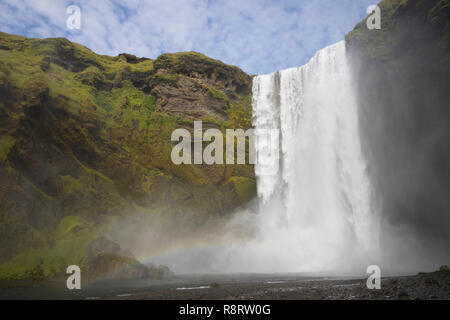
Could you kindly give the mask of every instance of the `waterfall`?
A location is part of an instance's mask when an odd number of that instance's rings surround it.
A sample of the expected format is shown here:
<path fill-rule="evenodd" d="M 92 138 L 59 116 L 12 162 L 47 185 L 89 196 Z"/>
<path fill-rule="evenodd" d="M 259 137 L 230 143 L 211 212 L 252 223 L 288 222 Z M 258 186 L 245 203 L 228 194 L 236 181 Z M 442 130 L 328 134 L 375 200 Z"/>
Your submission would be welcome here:
<path fill-rule="evenodd" d="M 251 205 L 247 210 L 237 212 L 228 224 L 220 226 L 226 237 L 218 244 L 209 241 L 192 249 L 174 253 L 154 262 L 182 268 L 183 272 L 262 272 L 266 273 L 301 272 L 325 272 L 329 275 L 344 272 L 355 272 L 364 274 L 368 265 L 379 263 L 378 247 L 379 225 L 379 213 L 373 203 L 366 165 L 361 148 L 358 126 L 358 109 L 344 42 L 341 42 L 320 51 L 304 66 L 255 77 L 253 84 L 253 117 L 256 135 L 255 144 L 257 159 L 255 167 L 258 195 L 256 208 Z M 277 139 L 266 139 L 268 130 L 277 132 Z"/>
<path fill-rule="evenodd" d="M 256 171 L 259 204 L 257 222 L 259 230 L 258 243 L 248 244 L 246 252 L 239 258 L 246 260 L 244 256 L 251 257 L 250 265 L 259 266 L 260 271 L 304 271 L 337 269 L 350 270 L 359 263 L 363 264 L 376 259 L 378 240 L 378 217 L 371 199 L 371 188 L 367 173 L 367 169 L 361 149 L 358 126 L 358 111 L 355 92 L 346 55 L 344 40 L 320 51 L 304 66 L 255 77 L 253 84 L 253 105 L 254 125 L 256 129 L 279 129 L 279 142 L 274 153 L 279 155 L 276 173 L 268 164 L 274 159 L 268 159 L 267 144 L 261 142 L 257 132 L 256 145 L 257 158 Z"/>

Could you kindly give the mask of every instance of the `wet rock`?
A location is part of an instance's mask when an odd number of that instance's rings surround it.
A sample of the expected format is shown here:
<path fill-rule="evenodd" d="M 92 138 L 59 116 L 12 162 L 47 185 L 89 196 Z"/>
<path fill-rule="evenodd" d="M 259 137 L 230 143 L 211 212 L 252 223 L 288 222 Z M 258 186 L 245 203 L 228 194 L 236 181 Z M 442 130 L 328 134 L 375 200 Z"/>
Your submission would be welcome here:
<path fill-rule="evenodd" d="M 407 299 L 409 298 L 409 294 L 404 290 L 399 290 L 397 294 L 397 298 L 400 299 Z"/>
<path fill-rule="evenodd" d="M 161 268 L 162 272 L 164 278 L 169 277 L 175 275 L 174 272 L 171 271 L 170 268 L 164 265 L 160 265 L 159 268 L 160 270 Z"/>
<path fill-rule="evenodd" d="M 173 276 L 174 274 L 170 269 L 169 267 L 162 265 L 157 266 L 151 263 L 146 263 L 145 265 L 149 270 L 149 272 L 148 277 L 154 279 L 162 279 Z"/>
<path fill-rule="evenodd" d="M 116 243 L 107 239 L 107 238 L 102 236 L 92 241 L 86 249 L 89 257 L 93 257 L 102 252 L 114 254 L 119 254 L 120 250 L 120 246 Z"/>
<path fill-rule="evenodd" d="M 440 285 L 438 281 L 436 279 L 429 277 L 425 279 L 424 283 L 428 286 L 438 286 Z"/>
<path fill-rule="evenodd" d="M 107 253 L 100 253 L 91 259 L 89 271 L 90 271 L 90 276 L 94 278 L 111 279 L 138 279 L 153 278 L 154 276 L 149 268 L 133 258 L 120 256 L 118 255 Z"/>

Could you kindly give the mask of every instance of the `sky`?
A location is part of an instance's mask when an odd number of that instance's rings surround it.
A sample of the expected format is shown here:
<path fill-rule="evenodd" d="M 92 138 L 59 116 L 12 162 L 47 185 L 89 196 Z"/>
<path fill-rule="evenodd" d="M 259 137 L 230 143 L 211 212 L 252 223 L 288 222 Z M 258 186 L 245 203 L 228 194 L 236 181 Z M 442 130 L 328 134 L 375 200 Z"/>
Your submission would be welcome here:
<path fill-rule="evenodd" d="M 140 57 L 157 58 L 161 53 L 187 51 L 197 51 L 229 64 L 238 66 L 249 74 L 264 74 L 287 68 L 300 66 L 308 62 L 317 50 L 344 39 L 346 33 L 352 30 L 356 24 L 367 16 L 366 10 L 369 5 L 376 4 L 379 0 L 97 0 L 93 1 L 47 0 L 0 0 L 0 31 L 36 38 L 57 37 L 65 37 L 72 41 L 82 44 L 97 53 L 114 56 L 120 53 L 130 53 Z M 66 9 L 71 5 L 80 7 L 81 29 L 69 29 L 66 22 L 70 16 Z"/>

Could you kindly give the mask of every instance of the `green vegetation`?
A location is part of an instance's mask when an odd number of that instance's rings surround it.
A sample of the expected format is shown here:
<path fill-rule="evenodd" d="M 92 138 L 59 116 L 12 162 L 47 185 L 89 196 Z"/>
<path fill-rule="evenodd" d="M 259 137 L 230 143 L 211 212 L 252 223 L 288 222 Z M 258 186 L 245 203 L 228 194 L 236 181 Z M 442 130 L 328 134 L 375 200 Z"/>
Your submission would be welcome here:
<path fill-rule="evenodd" d="M 201 53 L 191 51 L 189 52 L 167 53 L 160 55 L 157 60 L 157 64 L 162 65 L 166 70 L 173 72 L 178 72 L 180 68 L 186 60 L 199 62 L 203 65 L 222 65 L 226 67 L 231 69 L 240 70 L 238 67 L 230 65 L 223 64 L 221 61 L 213 59 Z"/>
<path fill-rule="evenodd" d="M 143 106 L 150 112 L 151 112 L 155 111 L 156 101 L 156 100 L 154 96 L 147 96 L 147 94 L 144 98 L 143 102 Z"/>
<path fill-rule="evenodd" d="M 50 277 L 63 273 L 68 264 L 77 264 L 86 268 L 93 267 L 86 250 L 95 239 L 115 233 L 112 229 L 107 235 L 100 231 L 105 221 L 118 221 L 116 230 L 120 230 L 123 219 L 144 219 L 156 217 L 170 223 L 173 216 L 184 216 L 185 224 L 198 226 L 212 218 L 229 213 L 252 194 L 250 185 L 254 185 L 253 166 L 223 166 L 174 165 L 170 159 L 172 147 L 171 134 L 175 128 L 193 129 L 193 120 L 204 119 L 210 128 L 251 127 L 251 78 L 239 69 L 195 52 L 164 54 L 154 60 L 124 54 L 114 57 L 99 55 L 80 45 L 61 38 L 49 39 L 32 39 L 0 33 L 0 92 L 4 98 L 0 103 L 0 119 L 4 125 L 0 128 L 0 172 L 4 186 L 0 191 L 0 239 L 0 279 L 20 279 Z"/>
<path fill-rule="evenodd" d="M 13 280 L 30 279 L 35 280 L 44 279 L 44 273 L 42 269 L 43 260 L 39 253 L 33 249 L 28 249 L 5 264 L 0 265 L 0 279 Z"/>
<path fill-rule="evenodd" d="M 0 163 L 5 161 L 6 160 L 10 150 L 12 146 L 13 146 L 15 141 L 14 140 L 12 137 L 7 136 L 5 137 L 0 137 Z"/>
<path fill-rule="evenodd" d="M 245 95 L 241 96 L 237 103 L 230 105 L 227 111 L 228 117 L 228 122 L 230 127 L 234 128 L 238 128 L 247 129 L 252 127 L 251 116 L 251 110 L 246 106 L 251 105 L 251 95 Z"/>
<path fill-rule="evenodd" d="M 115 88 L 110 91 L 97 91 L 95 95 L 95 101 L 98 106 L 102 108 L 108 112 L 115 110 L 122 107 L 127 107 L 133 109 L 138 109 L 141 111 L 143 105 L 149 110 L 154 110 L 155 106 L 155 98 L 150 96 L 146 96 L 143 92 L 134 87 L 131 82 L 127 80 L 123 82 L 121 88 Z"/>
<path fill-rule="evenodd" d="M 69 216 L 64 218 L 54 231 L 47 238 L 48 245 L 41 249 L 29 249 L 18 255 L 8 262 L 4 264 L 0 265 L 0 279 L 8 279 L 12 280 L 27 279 L 40 279 L 46 277 L 54 276 L 65 272 L 67 266 L 75 264 L 86 270 L 87 266 L 86 255 L 86 249 L 89 244 L 100 235 L 88 222 L 79 217 L 73 217 Z"/>
<path fill-rule="evenodd" d="M 83 185 L 76 179 L 70 176 L 60 176 L 61 179 L 63 187 L 63 191 L 65 195 L 70 195 L 82 189 Z"/>
<path fill-rule="evenodd" d="M 218 90 L 218 89 L 212 87 L 208 87 L 208 90 L 211 95 L 213 98 L 223 102 L 227 104 L 227 106 L 230 102 L 229 103 L 229 99 L 227 96 L 222 90 Z"/>
<path fill-rule="evenodd" d="M 155 78 L 160 81 L 162 82 L 175 83 L 179 80 L 180 76 L 179 74 L 165 74 L 157 73 L 156 75 L 155 73 Z"/>
<path fill-rule="evenodd" d="M 244 204 L 250 200 L 255 196 L 256 192 L 256 184 L 254 179 L 251 179 L 243 177 L 231 177 L 228 183 L 231 183 L 235 189 L 238 197 L 241 204 Z"/>

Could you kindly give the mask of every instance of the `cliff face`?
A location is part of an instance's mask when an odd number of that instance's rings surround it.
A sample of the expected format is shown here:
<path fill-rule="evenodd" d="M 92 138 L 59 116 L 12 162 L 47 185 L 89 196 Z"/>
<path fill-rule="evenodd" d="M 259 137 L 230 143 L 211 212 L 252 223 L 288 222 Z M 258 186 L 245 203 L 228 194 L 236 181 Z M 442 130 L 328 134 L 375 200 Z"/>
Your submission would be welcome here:
<path fill-rule="evenodd" d="M 146 218 L 158 217 L 168 221 L 173 217 L 181 217 L 186 226 L 199 226 L 211 219 L 226 215 L 252 198 L 256 190 L 253 166 L 239 165 L 174 165 L 170 158 L 172 148 L 171 133 L 175 128 L 185 128 L 193 132 L 193 120 L 203 120 L 203 128 L 249 128 L 251 124 L 251 78 L 239 69 L 193 52 L 161 55 L 156 61 L 125 54 L 114 57 L 97 55 L 86 48 L 65 39 L 31 39 L 0 33 L 0 263 L 10 262 L 0 266 L 0 277 L 18 278 L 31 276 L 35 270 L 47 277 L 65 271 L 67 263 L 89 265 L 88 253 L 94 240 L 106 239 L 98 227 L 106 222 L 120 225 L 122 219 L 133 217 Z M 104 245 L 97 248 L 93 255 L 106 251 L 121 255 L 120 250 L 106 250 Z"/>
<path fill-rule="evenodd" d="M 369 169 L 382 203 L 382 212 L 386 222 L 398 227 L 405 226 L 413 230 L 422 242 L 417 251 L 424 250 L 423 258 L 427 259 L 433 256 L 448 258 L 450 239 L 448 231 L 450 227 L 450 143 L 450 81 L 449 77 L 450 55 L 450 0 L 385 0 L 380 3 L 382 23 L 382 30 L 368 30 L 364 20 L 346 37 L 349 51 L 356 66 L 355 70 L 359 86 L 360 119 L 365 151 L 371 165 Z"/>

